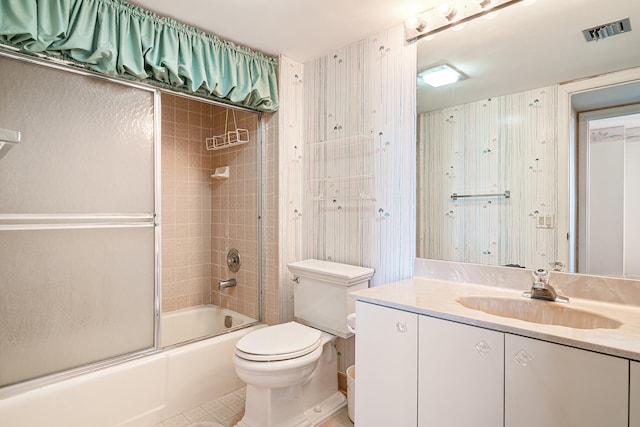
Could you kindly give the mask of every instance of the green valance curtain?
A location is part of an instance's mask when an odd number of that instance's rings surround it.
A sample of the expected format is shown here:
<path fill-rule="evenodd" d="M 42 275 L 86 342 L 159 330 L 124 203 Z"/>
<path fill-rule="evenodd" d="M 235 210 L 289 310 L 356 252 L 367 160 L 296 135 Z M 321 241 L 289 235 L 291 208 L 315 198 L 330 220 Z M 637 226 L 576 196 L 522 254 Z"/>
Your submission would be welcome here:
<path fill-rule="evenodd" d="M 276 111 L 278 106 L 276 72 L 277 60 L 190 27 L 119 0 L 0 0 L 0 42 L 31 53 L 38 53 L 65 58 L 85 65 L 90 69 L 101 73 L 149 81 L 187 92 L 205 94 L 238 105 L 261 111 Z"/>

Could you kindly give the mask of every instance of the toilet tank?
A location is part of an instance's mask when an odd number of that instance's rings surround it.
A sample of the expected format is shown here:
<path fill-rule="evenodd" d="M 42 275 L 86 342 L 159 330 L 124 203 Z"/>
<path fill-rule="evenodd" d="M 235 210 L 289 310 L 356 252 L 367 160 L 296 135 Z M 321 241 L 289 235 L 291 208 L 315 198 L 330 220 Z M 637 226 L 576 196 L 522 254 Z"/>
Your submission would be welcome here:
<path fill-rule="evenodd" d="M 347 329 L 346 319 L 347 315 L 355 311 L 355 301 L 347 295 L 351 292 L 367 288 L 370 280 L 374 273 L 375 269 L 319 260 L 309 259 L 302 261 L 289 263 L 288 268 L 297 284 L 294 285 L 294 310 L 295 320 L 299 322 L 343 338 L 353 335 Z"/>

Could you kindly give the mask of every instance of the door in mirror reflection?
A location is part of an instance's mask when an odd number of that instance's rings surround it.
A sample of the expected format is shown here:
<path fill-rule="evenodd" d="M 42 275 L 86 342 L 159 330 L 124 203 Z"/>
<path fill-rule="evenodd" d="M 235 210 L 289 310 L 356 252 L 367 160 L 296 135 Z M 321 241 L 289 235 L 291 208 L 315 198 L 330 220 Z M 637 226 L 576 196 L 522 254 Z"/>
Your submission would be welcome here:
<path fill-rule="evenodd" d="M 578 272 L 583 273 L 634 278 L 640 278 L 640 259 L 637 255 L 640 251 L 640 193 L 638 189 L 640 176 L 640 103 L 635 105 L 588 112 L 579 114 L 579 140 L 578 153 L 579 157 L 578 246 Z"/>

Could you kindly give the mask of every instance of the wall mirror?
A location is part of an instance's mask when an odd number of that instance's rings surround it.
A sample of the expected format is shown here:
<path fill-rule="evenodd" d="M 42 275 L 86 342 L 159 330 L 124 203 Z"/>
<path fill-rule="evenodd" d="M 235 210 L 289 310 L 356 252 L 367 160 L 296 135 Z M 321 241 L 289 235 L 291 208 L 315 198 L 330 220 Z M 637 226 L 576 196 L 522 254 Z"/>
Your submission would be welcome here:
<path fill-rule="evenodd" d="M 571 97 L 571 106 L 564 111 L 562 101 L 567 83 L 640 67 L 640 58 L 634 48 L 640 45 L 640 3 L 634 0 L 618 0 L 614 4 L 588 0 L 524 0 L 498 11 L 417 41 L 418 71 L 447 63 L 462 73 L 465 78 L 453 84 L 434 88 L 417 79 L 418 142 L 417 257 L 498 265 L 510 265 L 619 276 L 618 272 L 588 270 L 578 248 L 589 240 L 588 227 L 578 223 L 586 215 L 578 200 L 578 112 L 598 110 L 608 107 L 640 103 L 640 85 L 633 83 L 637 71 L 624 86 L 619 82 L 596 90 L 588 84 Z M 630 17 L 631 31 L 587 42 L 583 30 L 619 21 Z M 453 198 L 453 193 L 480 197 Z"/>

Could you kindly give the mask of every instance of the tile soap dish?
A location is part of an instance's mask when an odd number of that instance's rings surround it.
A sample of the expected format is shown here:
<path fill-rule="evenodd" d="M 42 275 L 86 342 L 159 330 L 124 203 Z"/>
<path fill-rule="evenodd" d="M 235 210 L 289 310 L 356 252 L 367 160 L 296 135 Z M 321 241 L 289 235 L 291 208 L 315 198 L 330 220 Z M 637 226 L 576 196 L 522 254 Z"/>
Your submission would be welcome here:
<path fill-rule="evenodd" d="M 216 168 L 214 174 L 211 175 L 211 178 L 218 179 L 228 179 L 229 177 L 229 166 L 223 166 L 225 167 L 220 167 Z"/>

